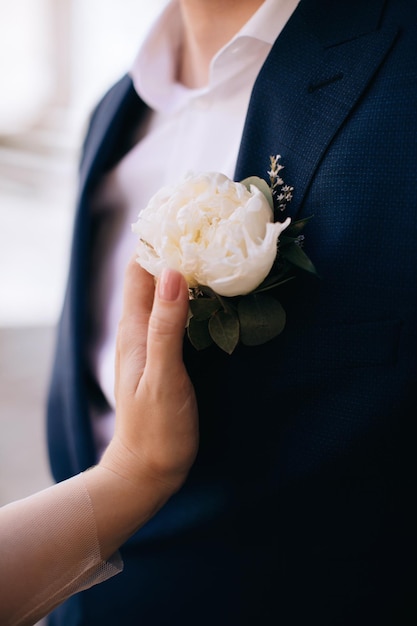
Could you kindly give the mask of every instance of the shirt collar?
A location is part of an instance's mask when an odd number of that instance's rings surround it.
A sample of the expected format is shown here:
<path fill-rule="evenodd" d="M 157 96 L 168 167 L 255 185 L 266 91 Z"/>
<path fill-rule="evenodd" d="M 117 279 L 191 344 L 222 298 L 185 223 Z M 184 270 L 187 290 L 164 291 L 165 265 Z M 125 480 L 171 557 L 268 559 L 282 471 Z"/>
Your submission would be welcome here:
<path fill-rule="evenodd" d="M 176 65 L 182 38 L 182 24 L 178 0 L 171 0 L 155 22 L 144 41 L 134 62 L 130 72 L 135 88 L 141 98 L 154 110 L 163 113 L 172 113 L 186 105 L 193 98 L 197 98 L 223 83 L 244 72 L 246 64 L 252 59 L 259 59 L 261 65 L 266 58 L 275 40 L 298 3 L 298 0 L 265 0 L 259 8 L 242 28 L 211 60 L 209 84 L 205 87 L 198 89 L 189 89 L 176 81 Z"/>

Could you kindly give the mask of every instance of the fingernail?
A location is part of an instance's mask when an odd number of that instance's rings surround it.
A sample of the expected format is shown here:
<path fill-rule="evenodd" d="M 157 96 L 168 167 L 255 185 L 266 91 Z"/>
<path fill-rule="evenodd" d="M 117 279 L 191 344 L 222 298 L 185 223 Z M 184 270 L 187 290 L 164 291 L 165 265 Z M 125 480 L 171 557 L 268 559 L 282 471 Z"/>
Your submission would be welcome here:
<path fill-rule="evenodd" d="M 159 297 L 163 300 L 169 301 L 173 301 L 177 299 L 180 291 L 181 280 L 181 276 L 178 272 L 168 269 L 164 269 L 162 272 L 158 282 L 158 293 Z"/>

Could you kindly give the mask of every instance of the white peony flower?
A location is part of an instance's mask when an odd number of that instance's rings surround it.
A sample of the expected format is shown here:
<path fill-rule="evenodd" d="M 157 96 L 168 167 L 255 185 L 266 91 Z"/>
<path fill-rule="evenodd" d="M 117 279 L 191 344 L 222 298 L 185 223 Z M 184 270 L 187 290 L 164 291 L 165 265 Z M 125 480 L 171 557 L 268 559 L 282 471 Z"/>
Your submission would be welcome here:
<path fill-rule="evenodd" d="M 244 184 L 234 182 L 221 173 L 189 174 L 179 185 L 163 188 L 154 195 L 147 206 L 140 214 L 132 229 L 139 237 L 137 262 L 154 276 L 159 276 L 163 268 L 168 267 L 180 271 L 185 277 L 190 287 L 207 286 L 220 295 L 229 297 L 246 294 L 254 290 L 269 274 L 277 254 L 277 245 L 280 234 L 290 223 L 289 217 L 283 223 L 273 222 L 273 212 L 265 195 L 252 184 L 249 191 Z"/>

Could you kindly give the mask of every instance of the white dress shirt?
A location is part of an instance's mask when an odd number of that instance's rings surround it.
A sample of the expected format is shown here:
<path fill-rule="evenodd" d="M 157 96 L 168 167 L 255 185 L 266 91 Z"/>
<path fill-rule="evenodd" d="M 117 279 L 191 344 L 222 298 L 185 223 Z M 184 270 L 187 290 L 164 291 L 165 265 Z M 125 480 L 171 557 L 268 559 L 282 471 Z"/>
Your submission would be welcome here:
<path fill-rule="evenodd" d="M 103 180 L 93 201 L 93 211 L 104 217 L 102 231 L 98 236 L 93 259 L 92 296 L 95 333 L 91 336 L 90 355 L 93 369 L 110 407 L 114 407 L 114 357 L 118 322 L 121 312 L 124 268 L 135 249 L 135 238 L 131 231 L 131 225 L 156 191 L 162 186 L 177 182 L 189 171 L 219 171 L 232 178 L 234 173 L 249 100 L 255 80 L 276 39 L 297 5 L 299 0 L 266 0 L 238 33 L 211 60 L 208 84 L 204 88 L 190 89 L 176 81 L 177 58 L 182 36 L 181 19 L 178 0 L 171 0 L 150 31 L 134 62 L 130 73 L 136 90 L 153 111 L 141 131 L 142 138 Z M 112 436 L 114 424 L 114 408 L 105 413 L 93 410 L 92 421 L 94 436 L 99 456 Z M 265 155 L 265 171 L 269 166 L 269 155 Z"/>

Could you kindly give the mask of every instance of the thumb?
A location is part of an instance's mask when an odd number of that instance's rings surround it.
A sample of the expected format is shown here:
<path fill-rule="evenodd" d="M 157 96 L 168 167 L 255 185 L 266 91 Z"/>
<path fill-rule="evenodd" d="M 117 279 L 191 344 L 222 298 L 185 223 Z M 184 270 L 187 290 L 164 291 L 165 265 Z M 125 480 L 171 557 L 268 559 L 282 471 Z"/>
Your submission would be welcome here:
<path fill-rule="evenodd" d="M 169 269 L 164 269 L 158 281 L 151 314 L 149 319 L 146 366 L 154 373 L 167 371 L 182 361 L 183 337 L 188 314 L 189 300 L 188 288 L 185 280 L 179 272 Z"/>

